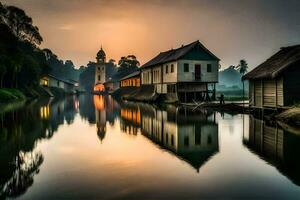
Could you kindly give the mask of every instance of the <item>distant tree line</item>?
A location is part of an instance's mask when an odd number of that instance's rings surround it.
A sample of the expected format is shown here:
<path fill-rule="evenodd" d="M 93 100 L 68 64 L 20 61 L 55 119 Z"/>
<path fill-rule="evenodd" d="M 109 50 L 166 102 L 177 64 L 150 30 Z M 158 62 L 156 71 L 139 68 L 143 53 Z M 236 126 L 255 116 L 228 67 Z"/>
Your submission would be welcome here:
<path fill-rule="evenodd" d="M 78 70 L 75 66 L 71 60 L 66 60 L 64 63 L 64 61 L 59 59 L 57 55 L 56 55 L 49 49 L 43 49 L 43 51 L 46 57 L 47 63 L 50 67 L 51 69 L 50 74 L 60 78 L 63 78 L 67 80 L 71 80 L 78 81 L 79 79 L 80 74 L 84 71 L 85 67 L 83 66 L 81 66 Z"/>

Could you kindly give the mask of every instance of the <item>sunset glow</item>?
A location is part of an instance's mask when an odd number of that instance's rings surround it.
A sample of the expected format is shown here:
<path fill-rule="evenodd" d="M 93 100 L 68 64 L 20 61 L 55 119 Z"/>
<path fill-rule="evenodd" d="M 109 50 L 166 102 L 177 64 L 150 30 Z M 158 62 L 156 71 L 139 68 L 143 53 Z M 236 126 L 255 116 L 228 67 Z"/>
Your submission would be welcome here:
<path fill-rule="evenodd" d="M 4 0 L 3 2 L 21 7 L 34 19 L 34 23 L 38 26 L 44 39 L 43 47 L 51 48 L 61 59 L 72 59 L 76 65 L 85 65 L 90 61 L 94 61 L 96 53 L 102 45 L 106 52 L 108 57 L 117 60 L 122 56 L 134 54 L 143 64 L 160 52 L 186 44 L 195 40 L 199 40 L 207 46 L 213 53 L 220 55 L 222 67 L 225 68 L 243 58 L 248 59 L 251 68 L 263 61 L 268 56 L 275 52 L 281 46 L 285 46 L 295 43 L 299 43 L 299 1 L 291 0 L 288 5 L 282 1 L 261 1 L 257 0 L 241 2 L 237 0 L 216 2 L 207 0 L 171 1 L 161 1 L 157 0 L 151 1 L 115 0 L 111 1 L 105 0 L 73 0 L 69 1 L 53 0 L 49 1 L 35 0 Z M 288 11 L 289 16 L 285 15 Z"/>

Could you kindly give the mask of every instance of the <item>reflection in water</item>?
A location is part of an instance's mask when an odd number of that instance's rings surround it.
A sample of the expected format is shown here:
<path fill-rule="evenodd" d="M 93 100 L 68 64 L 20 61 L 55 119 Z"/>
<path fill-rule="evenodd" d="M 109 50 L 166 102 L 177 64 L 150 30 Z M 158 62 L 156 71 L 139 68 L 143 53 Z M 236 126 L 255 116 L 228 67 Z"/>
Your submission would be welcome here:
<path fill-rule="evenodd" d="M 164 110 L 155 109 L 155 108 L 149 105 L 143 105 L 140 107 L 142 115 L 142 121 L 141 126 L 142 134 L 163 148 L 171 151 L 177 156 L 190 164 L 198 171 L 203 164 L 213 155 L 219 150 L 218 135 L 218 126 L 215 120 L 215 113 L 196 113 L 183 109 L 179 109 L 174 106 L 169 106 Z"/>
<path fill-rule="evenodd" d="M 174 106 L 167 106 L 166 109 L 160 109 L 149 104 L 129 102 L 122 102 L 120 112 L 120 127 L 122 132 L 132 135 L 137 135 L 140 129 L 142 135 L 159 145 L 160 147 L 170 151 L 176 156 L 190 164 L 198 171 L 203 164 L 213 155 L 219 151 L 218 136 L 218 125 L 216 122 L 216 118 L 215 113 L 204 111 L 200 113 L 191 112 L 185 109 L 179 109 Z M 97 132 L 98 136 L 101 141 L 105 138 L 106 130 L 106 119 L 108 114 L 112 113 L 112 110 L 118 110 L 114 104 L 110 103 L 110 97 L 94 96 L 94 102 L 96 110 L 96 118 Z"/>
<path fill-rule="evenodd" d="M 243 197 L 249 191 L 248 186 L 258 190 L 265 182 L 257 185 L 256 179 L 268 180 L 268 176 L 263 177 L 260 173 L 270 172 L 273 165 L 283 174 L 296 184 L 300 186 L 300 163 L 297 158 L 300 152 L 300 136 L 287 132 L 275 124 L 271 124 L 247 115 L 240 115 L 232 116 L 204 110 L 195 112 L 171 105 L 160 107 L 142 103 L 124 102 L 117 102 L 110 96 L 82 96 L 76 97 L 70 97 L 63 100 L 44 100 L 30 104 L 22 109 L 0 115 L 0 199 L 8 197 L 18 197 L 25 193 L 32 195 L 35 193 L 28 190 L 29 186 L 44 196 L 45 188 L 52 188 L 52 192 L 57 192 L 63 198 L 66 193 L 83 188 L 80 192 L 83 196 L 87 195 L 86 191 L 96 194 L 90 198 L 100 198 L 98 183 L 102 180 L 107 184 L 102 184 L 101 193 L 112 194 L 116 191 L 128 191 L 135 194 L 145 195 L 142 191 L 149 191 L 148 195 L 155 191 L 162 196 L 167 192 L 170 196 L 189 191 L 192 197 L 198 197 L 202 193 L 222 195 L 226 194 L 230 197 Z M 33 183 L 37 177 L 43 177 L 43 187 Z M 66 179 L 54 176 L 60 172 L 64 174 L 73 174 Z M 279 172 L 271 175 L 281 186 Z M 299 191 L 289 185 L 285 191 L 287 195 L 293 188 L 297 196 Z M 272 185 L 268 195 L 272 194 L 276 185 Z M 161 177 L 162 183 L 156 184 L 157 177 Z M 261 164 L 261 159 L 266 161 L 271 165 Z M 231 193 L 225 193 L 232 188 L 236 189 Z M 83 135 L 81 130 L 92 133 Z M 60 192 L 56 191 L 57 187 L 64 188 Z M 151 168 L 151 164 L 156 164 L 157 168 Z M 141 183 L 141 178 L 143 183 L 137 186 L 136 182 Z M 239 162 L 244 159 L 245 164 Z M 51 138 L 51 142 L 46 141 Z"/>
<path fill-rule="evenodd" d="M 120 122 L 121 130 L 126 133 L 129 134 L 137 135 L 139 129 L 141 125 L 141 113 L 139 107 L 134 103 L 129 102 L 127 103 L 122 104 L 122 106 L 120 114 L 121 120 Z"/>
<path fill-rule="evenodd" d="M 39 140 L 46 139 L 50 139 L 57 130 L 60 124 L 64 124 L 64 120 L 68 124 L 72 123 L 74 119 L 74 116 L 77 111 L 75 107 L 75 98 L 68 98 L 62 101 L 55 101 L 49 100 L 41 101 L 35 104 L 31 104 L 22 109 L 7 113 L 1 114 L 0 135 L 0 198 L 11 197 L 16 197 L 26 192 L 27 188 L 33 184 L 33 178 L 35 174 L 39 172 L 39 168 L 44 159 L 42 153 L 35 151 L 36 144 Z"/>
<path fill-rule="evenodd" d="M 106 96 L 98 95 L 100 96 L 95 95 L 93 98 L 94 105 L 95 107 L 96 125 L 98 138 L 99 138 L 101 142 L 104 140 L 106 132 L 106 122 L 108 122 L 112 125 L 114 125 L 115 121 L 116 118 L 120 110 L 117 102 L 110 96 Z"/>
<path fill-rule="evenodd" d="M 272 124 L 262 120 L 254 118 L 253 116 L 250 116 L 249 121 L 249 135 L 244 135 L 243 142 L 250 150 L 254 152 L 269 163 L 277 168 L 281 173 L 285 175 L 296 184 L 300 186 L 300 160 L 297 158 L 300 154 L 300 136 L 289 132 L 283 129 L 277 124 Z"/>

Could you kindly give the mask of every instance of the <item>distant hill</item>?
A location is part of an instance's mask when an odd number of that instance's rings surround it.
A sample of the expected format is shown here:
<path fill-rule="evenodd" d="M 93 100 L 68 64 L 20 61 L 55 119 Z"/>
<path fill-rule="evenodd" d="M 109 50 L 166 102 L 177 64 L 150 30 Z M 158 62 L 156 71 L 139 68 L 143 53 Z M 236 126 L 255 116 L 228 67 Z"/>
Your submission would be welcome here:
<path fill-rule="evenodd" d="M 219 82 L 217 85 L 217 90 L 221 91 L 226 90 L 241 90 L 243 86 L 242 83 L 241 79 L 242 75 L 235 69 L 233 67 L 229 67 L 219 72 Z M 245 90 L 248 90 L 248 83 L 249 82 L 245 81 Z"/>

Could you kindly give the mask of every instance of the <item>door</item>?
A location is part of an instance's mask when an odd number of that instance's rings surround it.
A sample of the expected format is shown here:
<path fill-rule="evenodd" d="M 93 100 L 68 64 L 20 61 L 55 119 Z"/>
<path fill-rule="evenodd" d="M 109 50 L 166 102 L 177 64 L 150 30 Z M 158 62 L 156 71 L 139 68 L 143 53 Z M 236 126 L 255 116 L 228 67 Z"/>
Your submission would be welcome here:
<path fill-rule="evenodd" d="M 201 80 L 201 65 L 200 64 L 196 64 L 195 67 L 195 80 Z"/>

